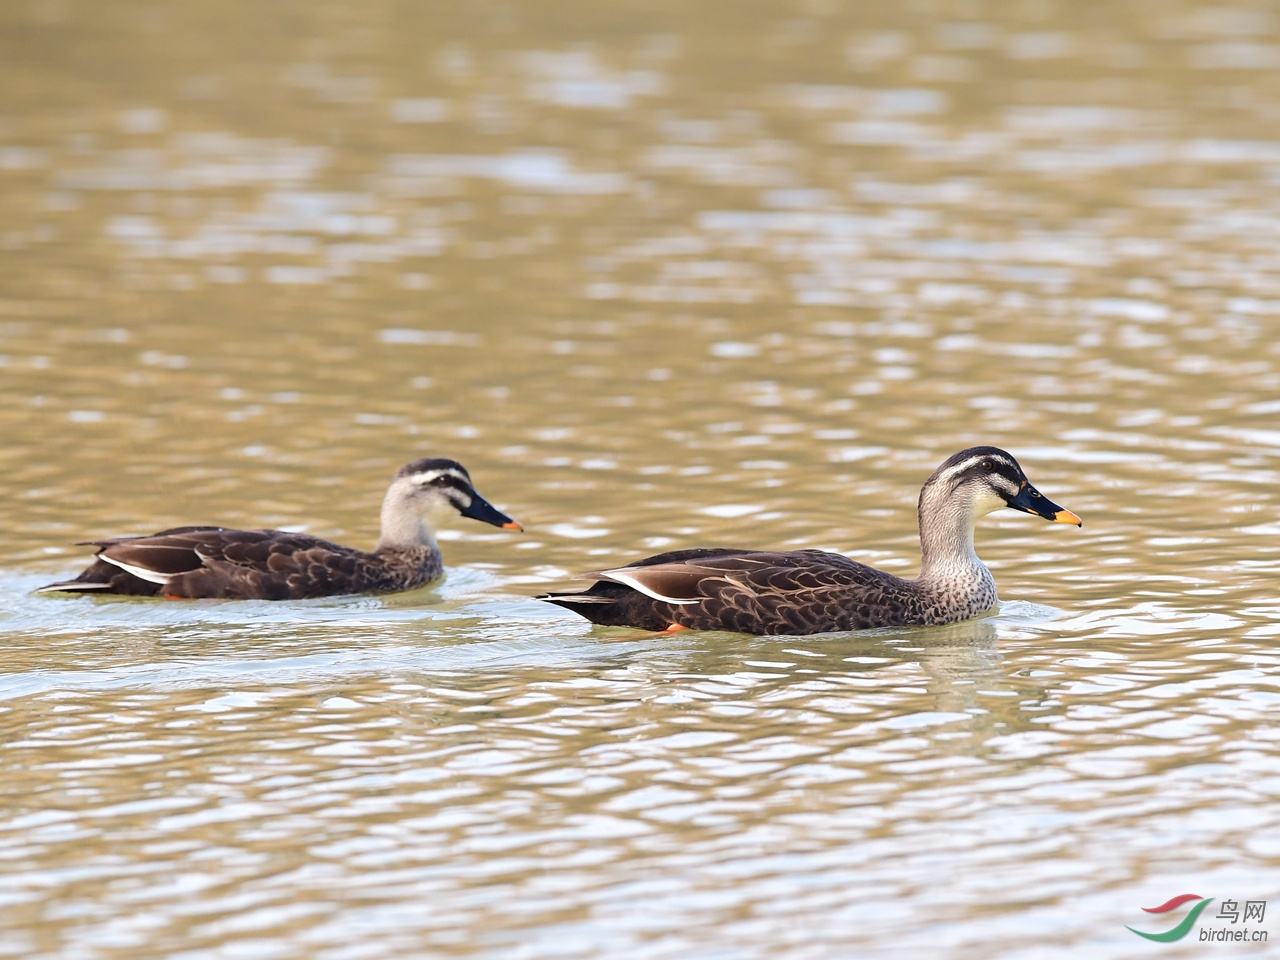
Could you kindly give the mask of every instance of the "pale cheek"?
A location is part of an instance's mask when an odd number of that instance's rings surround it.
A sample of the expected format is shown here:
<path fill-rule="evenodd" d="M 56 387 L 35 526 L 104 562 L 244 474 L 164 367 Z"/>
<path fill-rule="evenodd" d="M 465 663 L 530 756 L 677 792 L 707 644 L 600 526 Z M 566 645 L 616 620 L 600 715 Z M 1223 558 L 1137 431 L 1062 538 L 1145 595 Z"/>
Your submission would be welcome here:
<path fill-rule="evenodd" d="M 984 492 L 977 502 L 977 506 L 982 514 L 988 514 L 1006 507 L 1007 504 L 1005 500 L 993 492 Z"/>
<path fill-rule="evenodd" d="M 437 529 L 453 520 L 458 516 L 458 512 L 451 502 L 436 499 L 429 503 L 422 513 L 424 520 L 433 528 Z"/>

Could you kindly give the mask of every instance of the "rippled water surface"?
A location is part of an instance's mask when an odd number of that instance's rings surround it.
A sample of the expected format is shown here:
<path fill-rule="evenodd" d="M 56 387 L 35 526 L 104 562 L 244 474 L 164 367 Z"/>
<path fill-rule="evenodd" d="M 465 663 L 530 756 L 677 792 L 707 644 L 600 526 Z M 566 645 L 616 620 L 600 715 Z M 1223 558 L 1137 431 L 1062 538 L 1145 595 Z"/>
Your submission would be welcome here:
<path fill-rule="evenodd" d="M 1280 905 L 1280 626 L 1280 18 L 1269 4 L 975 3 L 177 3 L 17 0 L 0 8 L 0 957 L 45 958 L 725 957 L 1118 957 L 1259 953 L 1263 944 L 1151 944 L 1129 933 L 1173 924 L 1140 911 L 1180 893 Z M 978 441 L 1008 447 L 1042 491 L 1086 519 L 1081 531 L 1006 511 L 981 522 L 977 545 L 1001 586 L 998 613 L 957 627 L 794 638 L 601 630 L 529 596 L 568 585 L 568 575 L 687 545 L 827 547 L 908 576 L 918 561 L 913 505 L 921 482 L 946 455 Z M 429 454 L 461 459 L 487 497 L 527 525 L 523 535 L 461 521 L 444 536 L 448 577 L 425 591 L 291 604 L 123 601 L 31 595 L 84 562 L 77 540 L 196 522 L 295 528 L 370 547 L 386 482 L 399 464 Z"/>

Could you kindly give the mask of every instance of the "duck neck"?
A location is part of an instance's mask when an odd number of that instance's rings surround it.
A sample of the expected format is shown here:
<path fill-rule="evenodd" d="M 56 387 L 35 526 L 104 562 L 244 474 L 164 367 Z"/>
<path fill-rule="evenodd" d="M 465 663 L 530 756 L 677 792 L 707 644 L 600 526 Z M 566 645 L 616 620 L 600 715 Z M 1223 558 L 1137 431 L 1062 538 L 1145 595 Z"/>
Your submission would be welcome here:
<path fill-rule="evenodd" d="M 976 519 L 969 503 L 937 496 L 941 492 L 926 488 L 921 494 L 918 511 L 919 530 L 922 554 L 919 581 L 924 585 L 945 582 L 953 587 L 957 582 L 968 583 L 976 587 L 992 580 L 991 574 L 976 554 L 974 546 L 974 528 Z"/>
<path fill-rule="evenodd" d="M 429 550 L 438 550 L 434 530 L 417 512 L 406 508 L 405 504 L 389 492 L 381 509 L 381 533 L 374 552 Z"/>

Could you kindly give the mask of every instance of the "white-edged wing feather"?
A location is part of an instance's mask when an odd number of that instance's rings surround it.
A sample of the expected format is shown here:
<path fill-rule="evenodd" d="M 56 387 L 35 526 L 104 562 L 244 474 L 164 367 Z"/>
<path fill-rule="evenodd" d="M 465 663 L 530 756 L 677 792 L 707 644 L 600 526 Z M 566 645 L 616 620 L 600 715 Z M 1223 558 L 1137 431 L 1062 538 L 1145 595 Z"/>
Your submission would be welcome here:
<path fill-rule="evenodd" d="M 600 571 L 584 574 L 574 579 L 598 579 L 619 583 L 655 600 L 677 604 L 695 604 L 700 602 L 701 598 L 690 599 L 665 596 L 643 582 L 635 575 L 643 571 L 639 569 L 623 567 L 611 570 Z"/>
<path fill-rule="evenodd" d="M 142 580 L 160 585 L 166 584 L 172 575 L 157 572 L 147 568 L 127 563 L 110 556 L 104 552 L 98 555 L 103 560 L 114 565 L 128 573 Z"/>
<path fill-rule="evenodd" d="M 723 581 L 750 592 L 749 586 L 727 575 L 724 567 L 693 561 L 681 563 L 657 564 L 642 566 L 629 566 L 584 574 L 581 578 L 599 579 L 621 584 L 657 601 L 681 605 L 699 604 L 709 595 L 698 588 L 700 584 L 710 581 Z"/>

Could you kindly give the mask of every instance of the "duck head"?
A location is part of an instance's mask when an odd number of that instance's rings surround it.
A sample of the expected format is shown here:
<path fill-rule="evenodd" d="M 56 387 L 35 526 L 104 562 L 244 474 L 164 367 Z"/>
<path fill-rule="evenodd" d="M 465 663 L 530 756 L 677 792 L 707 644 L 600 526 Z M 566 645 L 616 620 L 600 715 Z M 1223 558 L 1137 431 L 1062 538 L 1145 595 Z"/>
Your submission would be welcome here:
<path fill-rule="evenodd" d="M 975 446 L 954 454 L 933 473 L 921 491 L 921 509 L 925 508 L 926 500 L 943 499 L 967 509 L 973 520 L 1005 507 L 1042 517 L 1052 522 L 1082 525 L 1082 520 L 1075 514 L 1044 497 L 1029 481 L 1015 458 L 1005 450 L 992 446 Z"/>
<path fill-rule="evenodd" d="M 524 530 L 520 523 L 498 510 L 476 491 L 466 469 L 456 461 L 444 458 L 426 458 L 404 465 L 396 474 L 387 492 L 382 509 L 382 535 L 379 542 L 379 548 L 394 545 L 413 545 L 433 542 L 435 531 L 459 515 L 506 529 Z"/>

